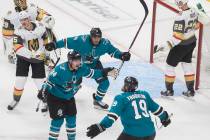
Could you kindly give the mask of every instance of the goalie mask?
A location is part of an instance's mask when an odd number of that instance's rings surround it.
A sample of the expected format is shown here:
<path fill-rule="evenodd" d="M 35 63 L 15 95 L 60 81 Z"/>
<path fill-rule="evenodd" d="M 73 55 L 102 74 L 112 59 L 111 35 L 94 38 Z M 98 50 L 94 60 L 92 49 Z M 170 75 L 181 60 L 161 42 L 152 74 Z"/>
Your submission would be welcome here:
<path fill-rule="evenodd" d="M 27 1 L 25 0 L 14 0 L 15 7 L 19 9 L 20 11 L 28 9 L 27 8 Z"/>

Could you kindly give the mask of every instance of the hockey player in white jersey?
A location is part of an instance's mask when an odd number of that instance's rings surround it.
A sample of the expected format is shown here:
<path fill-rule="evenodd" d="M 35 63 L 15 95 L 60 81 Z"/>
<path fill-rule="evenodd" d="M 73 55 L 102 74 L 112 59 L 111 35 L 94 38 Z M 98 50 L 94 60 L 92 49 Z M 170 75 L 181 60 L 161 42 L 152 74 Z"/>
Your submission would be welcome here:
<path fill-rule="evenodd" d="M 175 0 L 176 3 L 180 10 L 181 10 L 176 19 L 174 22 L 173 29 L 173 36 L 171 40 L 167 41 L 167 46 L 171 47 L 170 48 L 170 51 L 167 58 L 166 63 L 165 79 L 166 91 L 162 91 L 160 95 L 167 96 L 173 96 L 174 94 L 173 85 L 175 81 L 176 74 L 175 73 L 175 67 L 180 63 L 181 63 L 184 73 L 186 84 L 188 90 L 185 92 L 183 92 L 183 95 L 190 97 L 194 96 L 195 92 L 194 87 L 194 81 L 195 77 L 194 70 L 192 64 L 192 56 L 194 49 L 196 46 L 196 40 L 195 31 L 199 28 L 198 15 L 198 14 L 195 9 L 189 7 L 188 4 L 188 0 Z M 154 51 L 155 52 L 161 49 L 157 47 Z"/>
<path fill-rule="evenodd" d="M 13 42 L 13 38 L 14 30 L 20 26 L 21 25 L 19 19 L 19 13 L 24 10 L 27 11 L 30 17 L 30 20 L 34 21 L 36 20 L 42 22 L 47 29 L 50 34 L 55 38 L 54 34 L 53 34 L 51 29 L 52 29 L 55 23 L 55 21 L 53 17 L 45 11 L 42 9 L 38 7 L 33 4 L 27 4 L 27 0 L 14 0 L 15 7 L 14 10 L 8 11 L 6 16 L 4 18 L 2 30 L 3 39 L 5 52 L 8 56 L 8 59 L 10 63 L 14 63 L 15 59 L 15 53 L 12 46 Z"/>
<path fill-rule="evenodd" d="M 13 45 L 17 58 L 16 71 L 16 77 L 13 95 L 13 100 L 10 105 L 9 103 L 8 110 L 13 110 L 14 108 L 18 103 L 19 102 L 23 92 L 24 88 L 28 75 L 30 65 L 32 68 L 32 77 L 38 90 L 41 90 L 42 85 L 45 79 L 45 69 L 44 62 L 47 50 L 52 51 L 49 49 L 52 43 L 48 43 L 49 40 L 47 34 L 45 26 L 40 22 L 36 21 L 34 22 L 30 21 L 28 13 L 26 11 L 22 11 L 19 13 L 19 17 L 21 25 L 21 26 L 14 30 Z"/>

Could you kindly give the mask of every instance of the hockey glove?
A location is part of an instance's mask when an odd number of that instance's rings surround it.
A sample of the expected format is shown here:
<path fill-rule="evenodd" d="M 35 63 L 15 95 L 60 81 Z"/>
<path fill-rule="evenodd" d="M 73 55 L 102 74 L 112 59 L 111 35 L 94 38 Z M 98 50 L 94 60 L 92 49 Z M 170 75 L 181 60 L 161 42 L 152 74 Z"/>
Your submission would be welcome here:
<path fill-rule="evenodd" d="M 165 110 L 164 112 L 166 115 L 165 119 L 161 121 L 162 125 L 165 127 L 167 127 L 171 122 L 170 118 L 167 112 Z"/>
<path fill-rule="evenodd" d="M 118 76 L 118 70 L 116 68 L 112 67 L 107 67 L 109 68 L 105 68 L 104 67 L 103 72 L 104 77 L 110 76 L 114 78 L 117 76 Z"/>
<path fill-rule="evenodd" d="M 86 61 L 84 61 L 88 64 L 92 64 L 94 60 L 94 57 L 92 56 L 86 56 Z"/>
<path fill-rule="evenodd" d="M 107 129 L 105 128 L 99 124 L 94 124 L 92 125 L 91 126 L 87 128 L 87 134 L 86 132 L 87 137 L 90 137 L 91 139 L 98 135 Z"/>
<path fill-rule="evenodd" d="M 170 49 L 174 47 L 175 45 L 173 42 L 169 41 L 167 41 L 167 44 Z"/>
<path fill-rule="evenodd" d="M 161 51 L 164 51 L 164 46 L 160 45 L 155 45 L 154 48 L 154 54 Z"/>
<path fill-rule="evenodd" d="M 124 61 L 129 61 L 131 56 L 130 52 L 123 52 L 121 56 L 121 60 Z"/>
<path fill-rule="evenodd" d="M 55 23 L 55 19 L 51 16 L 44 16 L 44 19 L 43 17 L 42 22 L 46 28 L 51 29 L 54 27 Z"/>
<path fill-rule="evenodd" d="M 45 45 L 45 48 L 47 51 L 51 51 L 56 49 L 56 43 L 55 42 L 51 42 Z"/>
<path fill-rule="evenodd" d="M 39 99 L 44 103 L 48 102 L 47 101 L 47 91 L 43 91 L 43 87 L 39 92 L 37 96 L 38 98 Z"/>

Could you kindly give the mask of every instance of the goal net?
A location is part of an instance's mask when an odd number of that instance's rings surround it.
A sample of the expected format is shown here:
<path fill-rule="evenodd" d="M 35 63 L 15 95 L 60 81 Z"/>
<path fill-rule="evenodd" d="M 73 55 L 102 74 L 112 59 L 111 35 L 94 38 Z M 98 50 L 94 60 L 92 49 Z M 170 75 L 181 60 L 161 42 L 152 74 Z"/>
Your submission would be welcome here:
<path fill-rule="evenodd" d="M 200 29 L 197 31 L 196 35 L 198 40 L 196 49 L 194 52 L 193 58 L 193 62 L 196 72 L 196 77 L 195 88 L 196 90 L 200 88 L 202 89 L 206 88 L 210 88 L 210 80 L 208 80 L 210 77 L 210 14 L 209 16 L 210 12 L 210 2 L 207 1 L 209 0 L 189 0 L 189 6 L 192 7 L 196 8 L 200 15 L 199 18 L 201 25 Z M 154 55 L 153 53 L 153 49 L 155 45 L 160 44 L 167 41 L 167 40 L 171 38 L 172 34 L 172 28 L 174 20 L 176 16 L 176 15 L 179 11 L 174 1 L 176 0 L 154 0 L 153 7 L 152 26 L 151 41 L 150 62 L 156 64 L 161 65 L 161 63 L 165 62 L 166 56 L 167 58 L 168 51 L 162 52 Z"/>

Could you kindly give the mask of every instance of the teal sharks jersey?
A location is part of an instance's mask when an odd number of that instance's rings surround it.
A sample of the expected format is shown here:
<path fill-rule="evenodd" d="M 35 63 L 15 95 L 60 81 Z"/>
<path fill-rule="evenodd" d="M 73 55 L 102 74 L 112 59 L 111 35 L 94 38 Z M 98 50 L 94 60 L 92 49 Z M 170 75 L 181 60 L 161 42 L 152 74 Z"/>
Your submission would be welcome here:
<path fill-rule="evenodd" d="M 82 77 L 98 79 L 103 78 L 103 72 L 99 70 L 90 69 L 89 67 L 84 64 L 77 70 L 76 71 L 70 70 L 68 63 L 69 62 L 65 62 L 65 63 L 59 65 L 55 67 L 55 69 L 50 73 L 47 81 L 46 88 L 50 94 L 51 94 L 57 97 L 68 100 L 72 98 L 77 92 L 80 88 L 81 87 Z"/>
<path fill-rule="evenodd" d="M 124 128 L 123 133 L 133 136 L 138 137 L 143 137 L 150 136 L 154 134 L 155 134 L 155 129 L 153 121 L 151 119 L 150 112 L 151 112 L 155 115 L 156 115 L 162 120 L 166 118 L 166 114 L 161 106 L 160 106 L 154 101 L 152 99 L 149 94 L 145 91 L 138 91 L 134 92 L 126 92 L 116 96 L 112 105 L 112 106 L 107 115 L 100 123 L 103 127 L 107 128 L 111 127 L 114 122 L 120 117 L 121 118 L 121 122 Z"/>
<path fill-rule="evenodd" d="M 62 48 L 67 47 L 68 49 L 72 49 L 80 53 L 82 57 L 84 63 L 88 64 L 89 65 L 94 67 L 96 65 L 97 61 L 99 61 L 101 56 L 105 54 L 108 54 L 115 58 L 120 59 L 122 54 L 120 50 L 116 48 L 111 44 L 109 40 L 102 38 L 100 42 L 97 46 L 94 46 L 91 42 L 91 40 L 90 35 L 80 35 L 82 36 L 70 37 L 66 39 L 61 40 L 56 43 L 57 48 Z M 87 58 L 93 58 L 92 64 L 87 61 Z"/>

